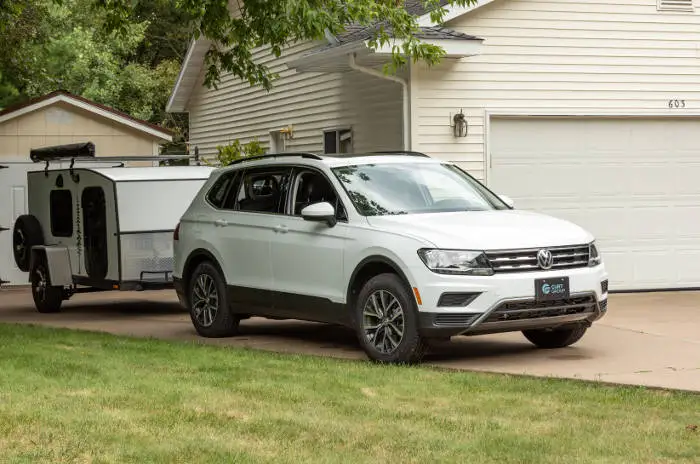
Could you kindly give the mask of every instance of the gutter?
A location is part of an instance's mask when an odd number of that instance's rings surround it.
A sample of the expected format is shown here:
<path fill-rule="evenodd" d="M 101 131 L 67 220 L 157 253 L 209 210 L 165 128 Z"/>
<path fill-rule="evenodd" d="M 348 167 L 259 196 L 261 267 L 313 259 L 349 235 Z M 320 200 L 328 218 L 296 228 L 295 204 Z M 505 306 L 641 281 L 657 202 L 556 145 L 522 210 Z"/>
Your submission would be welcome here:
<path fill-rule="evenodd" d="M 408 86 L 407 81 L 396 76 L 388 75 L 374 69 L 359 65 L 356 61 L 356 53 L 352 53 L 348 55 L 349 57 L 349 66 L 354 70 L 382 79 L 388 80 L 399 83 L 402 87 L 403 111 L 403 150 L 411 150 L 410 135 L 410 110 Z"/>

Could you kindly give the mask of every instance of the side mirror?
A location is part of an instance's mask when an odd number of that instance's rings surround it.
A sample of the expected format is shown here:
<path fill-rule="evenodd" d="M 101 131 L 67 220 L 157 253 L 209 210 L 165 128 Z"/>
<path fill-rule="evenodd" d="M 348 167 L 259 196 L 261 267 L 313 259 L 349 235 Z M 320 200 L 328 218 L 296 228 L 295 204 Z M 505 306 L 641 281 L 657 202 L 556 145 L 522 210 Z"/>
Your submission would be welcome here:
<path fill-rule="evenodd" d="M 326 222 L 330 228 L 335 226 L 337 222 L 335 215 L 335 209 L 329 202 L 320 202 L 309 205 L 301 210 L 301 215 L 304 220 L 316 222 Z"/>
<path fill-rule="evenodd" d="M 513 209 L 515 208 L 515 204 L 513 200 L 509 197 L 505 195 L 499 195 L 499 197 L 509 208 Z"/>

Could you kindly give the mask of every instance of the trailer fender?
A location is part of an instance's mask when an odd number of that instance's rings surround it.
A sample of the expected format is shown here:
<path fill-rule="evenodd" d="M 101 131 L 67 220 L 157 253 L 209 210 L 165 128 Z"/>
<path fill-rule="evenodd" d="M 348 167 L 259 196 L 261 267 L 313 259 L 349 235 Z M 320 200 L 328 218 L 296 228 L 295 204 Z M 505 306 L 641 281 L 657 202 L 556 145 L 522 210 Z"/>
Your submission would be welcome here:
<path fill-rule="evenodd" d="M 63 246 L 47 246 L 41 245 L 32 248 L 31 260 L 32 266 L 37 258 L 45 257 L 47 265 L 48 275 L 48 279 L 51 286 L 68 286 L 73 285 L 72 271 L 68 248 Z"/>

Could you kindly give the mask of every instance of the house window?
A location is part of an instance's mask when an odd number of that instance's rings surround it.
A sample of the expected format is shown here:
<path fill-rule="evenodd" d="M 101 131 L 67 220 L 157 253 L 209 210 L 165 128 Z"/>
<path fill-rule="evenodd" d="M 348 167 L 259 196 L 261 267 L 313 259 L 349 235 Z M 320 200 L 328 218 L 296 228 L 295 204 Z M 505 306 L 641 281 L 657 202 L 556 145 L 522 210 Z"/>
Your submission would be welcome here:
<path fill-rule="evenodd" d="M 73 221 L 72 196 L 70 190 L 53 190 L 50 194 L 50 214 L 51 232 L 54 237 L 71 237 L 73 230 Z"/>
<path fill-rule="evenodd" d="M 353 146 L 352 143 L 352 129 L 348 128 L 324 130 L 324 153 L 328 154 L 347 153 L 352 153 Z"/>
<path fill-rule="evenodd" d="M 690 12 L 694 11 L 693 0 L 657 0 L 657 9 L 660 11 L 685 11 Z"/>

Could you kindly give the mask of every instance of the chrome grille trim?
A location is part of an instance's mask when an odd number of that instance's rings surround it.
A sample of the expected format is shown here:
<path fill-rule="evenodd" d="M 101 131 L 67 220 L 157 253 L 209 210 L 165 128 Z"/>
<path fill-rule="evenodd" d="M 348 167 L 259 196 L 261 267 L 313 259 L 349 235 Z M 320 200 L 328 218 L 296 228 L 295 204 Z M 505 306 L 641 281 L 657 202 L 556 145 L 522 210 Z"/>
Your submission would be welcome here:
<path fill-rule="evenodd" d="M 502 250 L 487 251 L 486 255 L 495 273 L 508 273 L 539 271 L 543 270 L 538 266 L 537 255 L 541 248 L 526 249 Z M 571 245 L 573 246 L 555 247 L 547 248 L 552 254 L 553 261 L 552 270 L 570 269 L 587 267 L 589 262 L 590 245 Z"/>

